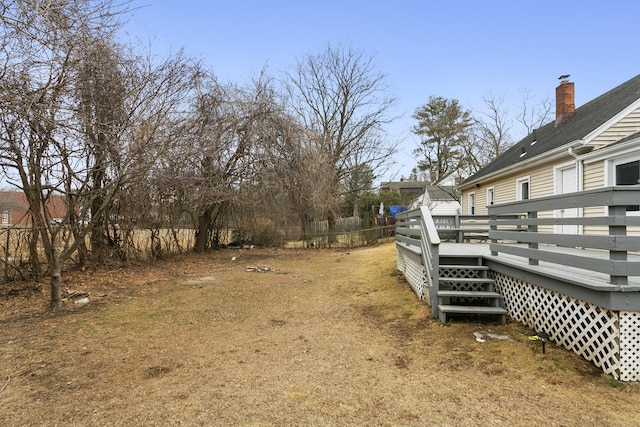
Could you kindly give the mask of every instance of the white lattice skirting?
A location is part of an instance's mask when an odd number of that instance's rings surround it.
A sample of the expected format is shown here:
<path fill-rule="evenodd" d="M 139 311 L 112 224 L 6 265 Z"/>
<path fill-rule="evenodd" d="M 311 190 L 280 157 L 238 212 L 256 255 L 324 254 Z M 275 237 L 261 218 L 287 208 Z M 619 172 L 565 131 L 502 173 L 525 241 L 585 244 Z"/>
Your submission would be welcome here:
<path fill-rule="evenodd" d="M 409 255 L 400 250 L 397 250 L 397 269 L 403 273 L 405 279 L 420 299 L 424 299 L 430 305 L 428 288 L 424 290 L 426 281 L 426 271 L 423 265 L 415 260 Z"/>
<path fill-rule="evenodd" d="M 504 296 L 505 305 L 511 317 L 538 332 L 543 331 L 550 335 L 550 340 L 580 355 L 617 379 L 624 381 L 640 381 L 640 314 L 636 312 L 619 312 L 611 311 L 560 293 L 542 288 L 533 284 L 502 274 L 490 272 L 490 277 L 496 281 L 496 290 Z"/>

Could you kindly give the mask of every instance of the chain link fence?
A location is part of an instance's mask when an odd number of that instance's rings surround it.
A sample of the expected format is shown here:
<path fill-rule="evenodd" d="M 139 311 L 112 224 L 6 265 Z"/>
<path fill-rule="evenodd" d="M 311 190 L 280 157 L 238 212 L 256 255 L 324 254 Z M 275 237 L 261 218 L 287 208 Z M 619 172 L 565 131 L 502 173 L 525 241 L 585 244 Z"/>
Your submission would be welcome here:
<path fill-rule="evenodd" d="M 270 228 L 266 230 L 249 232 L 235 229 L 221 230 L 217 234 L 222 237 L 219 247 L 236 248 L 267 247 L 290 249 L 351 248 L 376 244 L 394 238 L 395 225 L 376 226 L 362 229 L 357 228 L 361 223 L 356 220 L 338 222 L 337 231 L 328 232 L 328 225 L 319 221 L 303 233 L 299 227 Z M 113 258 L 123 260 L 142 260 L 147 261 L 167 258 L 193 249 L 195 240 L 195 230 L 190 228 L 180 229 L 139 229 L 115 230 L 111 237 L 115 246 Z M 8 227 L 0 229 L 0 255 L 2 262 L 2 274 L 4 282 L 37 278 L 46 268 L 46 255 L 40 239 L 34 240 L 33 234 L 37 229 L 30 227 Z M 60 250 L 74 238 L 69 231 L 62 228 L 56 245 Z M 70 259 L 67 267 L 84 263 L 79 252 Z M 90 253 L 90 240 L 87 236 L 85 246 Z"/>

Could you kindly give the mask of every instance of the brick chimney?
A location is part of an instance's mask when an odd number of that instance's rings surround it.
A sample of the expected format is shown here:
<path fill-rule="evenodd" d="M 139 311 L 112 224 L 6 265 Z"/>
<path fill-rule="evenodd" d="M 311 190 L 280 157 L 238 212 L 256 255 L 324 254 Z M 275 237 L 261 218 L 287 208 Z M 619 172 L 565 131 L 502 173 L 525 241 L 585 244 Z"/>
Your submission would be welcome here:
<path fill-rule="evenodd" d="M 555 126 L 557 127 L 569 118 L 575 114 L 575 106 L 574 97 L 575 93 L 574 88 L 574 83 L 568 81 L 569 75 L 564 75 L 560 77 L 561 83 L 556 89 L 556 119 Z"/>

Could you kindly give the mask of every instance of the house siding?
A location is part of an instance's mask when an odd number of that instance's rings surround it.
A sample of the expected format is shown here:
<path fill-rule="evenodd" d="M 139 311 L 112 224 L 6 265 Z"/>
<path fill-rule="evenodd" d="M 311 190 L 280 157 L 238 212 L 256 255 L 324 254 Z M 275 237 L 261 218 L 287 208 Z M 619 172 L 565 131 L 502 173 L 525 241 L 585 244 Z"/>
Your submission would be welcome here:
<path fill-rule="evenodd" d="M 508 202 L 514 200 L 516 196 L 515 185 L 507 185 L 506 181 L 502 182 L 494 183 L 494 198 L 496 204 Z"/>
<path fill-rule="evenodd" d="M 546 165 L 540 168 L 533 170 L 530 175 L 531 177 L 531 198 L 536 198 L 548 196 L 554 194 L 554 180 L 553 167 L 555 164 L 551 165 Z"/>
<path fill-rule="evenodd" d="M 516 183 L 519 178 L 530 177 L 530 198 L 537 198 L 555 195 L 555 172 L 554 167 L 566 164 L 574 159 L 570 157 L 566 157 L 536 168 L 525 169 L 509 175 L 499 180 L 488 182 L 472 189 L 462 191 L 463 213 L 469 214 L 468 205 L 468 196 L 471 192 L 475 193 L 476 209 L 476 214 L 485 216 L 488 212 L 486 201 L 486 189 L 494 187 L 494 196 L 496 204 L 516 201 Z M 582 175 L 582 189 L 587 190 L 605 187 L 605 172 L 604 161 L 598 161 L 584 164 Z M 605 207 L 590 207 L 584 209 L 580 215 L 585 217 L 596 216 L 604 216 Z M 608 228 L 601 226 L 583 226 L 583 233 L 604 235 L 608 234 Z M 547 211 L 538 213 L 538 218 L 554 218 L 554 211 Z M 554 226 L 541 226 L 538 232 L 554 233 Z M 640 235 L 640 228 L 630 227 L 628 231 L 630 235 Z"/>
<path fill-rule="evenodd" d="M 588 163 L 584 164 L 583 173 L 583 189 L 588 190 L 602 188 L 605 186 L 604 177 L 604 162 L 602 161 L 592 163 Z"/>
<path fill-rule="evenodd" d="M 604 164 L 603 160 L 598 162 L 584 164 L 583 169 L 583 190 L 589 190 L 596 189 L 604 187 Z M 589 207 L 583 209 L 583 216 L 585 217 L 604 216 L 604 207 Z M 608 233 L 607 227 L 599 226 L 584 226 L 583 231 L 586 234 L 598 234 L 603 235 Z"/>
<path fill-rule="evenodd" d="M 640 108 L 637 108 L 611 127 L 603 132 L 595 138 L 593 140 L 589 145 L 602 146 L 607 145 L 622 139 L 636 132 L 640 129 Z"/>
<path fill-rule="evenodd" d="M 557 163 L 545 165 L 533 171 L 531 178 L 531 192 L 532 198 L 546 197 L 555 193 L 554 176 L 554 167 Z M 554 218 L 554 212 L 552 211 L 538 212 L 538 218 Z M 553 233 L 553 226 L 539 226 L 538 231 L 544 233 Z M 564 160 L 558 163 L 564 163 L 567 161 Z"/>
<path fill-rule="evenodd" d="M 476 194 L 476 214 L 487 214 L 486 197 L 486 192 L 487 188 L 494 187 L 494 196 L 495 204 L 510 202 L 516 200 L 517 194 L 517 180 L 525 177 L 529 177 L 530 183 L 530 198 L 536 198 L 549 196 L 554 194 L 554 167 L 573 159 L 569 157 L 559 159 L 553 163 L 543 165 L 535 168 L 523 169 L 497 180 L 491 181 L 474 188 L 470 188 L 462 190 L 463 212 L 468 215 L 468 195 L 472 192 Z"/>

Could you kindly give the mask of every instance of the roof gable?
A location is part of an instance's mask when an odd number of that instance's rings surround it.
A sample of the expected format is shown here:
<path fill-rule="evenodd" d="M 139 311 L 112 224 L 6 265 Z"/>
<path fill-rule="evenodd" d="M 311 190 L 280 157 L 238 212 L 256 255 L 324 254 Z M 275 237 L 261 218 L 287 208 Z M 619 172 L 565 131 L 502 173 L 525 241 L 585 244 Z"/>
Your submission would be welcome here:
<path fill-rule="evenodd" d="M 512 167 L 519 164 L 524 164 L 533 159 L 572 142 L 582 140 L 588 137 L 592 138 L 595 131 L 601 132 L 609 127 L 604 126 L 635 102 L 640 100 L 640 75 L 635 77 L 576 109 L 574 115 L 557 126 L 555 120 L 535 130 L 463 182 L 462 185 L 492 174 L 508 167 Z"/>
<path fill-rule="evenodd" d="M 456 201 L 458 200 L 457 196 L 458 192 L 455 186 L 448 186 L 428 185 L 426 188 L 430 200 L 435 201 Z"/>

